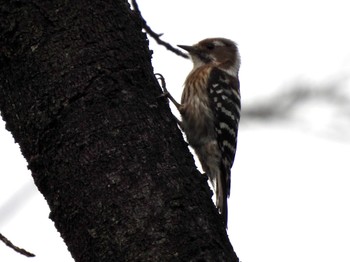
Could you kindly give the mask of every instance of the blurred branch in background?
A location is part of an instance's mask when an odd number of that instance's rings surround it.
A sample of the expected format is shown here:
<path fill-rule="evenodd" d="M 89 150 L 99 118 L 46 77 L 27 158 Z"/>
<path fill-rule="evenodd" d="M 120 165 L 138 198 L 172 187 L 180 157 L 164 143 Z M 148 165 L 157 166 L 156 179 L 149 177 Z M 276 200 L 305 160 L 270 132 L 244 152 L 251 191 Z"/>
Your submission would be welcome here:
<path fill-rule="evenodd" d="M 14 192 L 12 196 L 9 196 L 8 200 L 7 200 L 0 205 L 0 226 L 4 226 L 8 220 L 12 219 L 18 211 L 20 211 L 23 206 L 27 204 L 30 199 L 35 195 L 35 186 L 33 186 L 33 182 L 27 182 L 21 187 L 16 191 Z"/>
<path fill-rule="evenodd" d="M 271 121 L 287 121 L 290 123 L 295 124 L 302 128 L 306 128 L 323 135 L 331 136 L 332 138 L 343 139 L 350 139 L 350 103 L 350 92 L 349 85 L 350 75 L 341 74 L 326 82 L 320 84 L 316 83 L 309 83 L 306 81 L 302 81 L 292 84 L 290 88 L 263 100 L 250 103 L 243 107 L 242 114 L 242 123 L 249 123 L 249 121 L 263 121 L 267 123 L 271 123 Z"/>

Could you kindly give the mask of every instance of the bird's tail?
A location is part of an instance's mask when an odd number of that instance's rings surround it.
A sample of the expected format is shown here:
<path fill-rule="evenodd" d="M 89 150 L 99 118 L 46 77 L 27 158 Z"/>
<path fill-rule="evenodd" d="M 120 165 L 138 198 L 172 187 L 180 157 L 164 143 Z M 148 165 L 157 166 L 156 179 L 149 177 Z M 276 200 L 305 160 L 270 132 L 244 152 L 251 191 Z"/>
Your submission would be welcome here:
<path fill-rule="evenodd" d="M 218 209 L 222 216 L 223 217 L 226 228 L 227 228 L 228 211 L 227 202 L 228 193 L 227 180 L 227 176 L 226 169 L 222 166 L 218 175 L 216 179 L 216 204 Z"/>

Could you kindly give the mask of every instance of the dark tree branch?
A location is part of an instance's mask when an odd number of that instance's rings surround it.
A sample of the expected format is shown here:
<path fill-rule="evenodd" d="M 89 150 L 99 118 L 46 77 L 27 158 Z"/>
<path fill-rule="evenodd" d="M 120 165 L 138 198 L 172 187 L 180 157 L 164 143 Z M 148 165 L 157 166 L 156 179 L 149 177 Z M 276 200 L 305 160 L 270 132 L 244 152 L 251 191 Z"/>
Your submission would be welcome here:
<path fill-rule="evenodd" d="M 142 21 L 142 27 L 148 35 L 150 35 L 158 44 L 163 46 L 170 51 L 184 58 L 189 59 L 189 56 L 185 53 L 181 51 L 181 50 L 174 47 L 170 44 L 166 42 L 159 38 L 164 34 L 158 34 L 153 31 L 147 24 L 146 20 L 143 17 L 140 11 L 137 3 L 136 0 L 132 0 L 131 2 L 134 10 L 140 17 Z"/>
<path fill-rule="evenodd" d="M 13 244 L 13 243 L 0 233 L 0 240 L 5 243 L 8 247 L 12 248 L 13 250 L 25 256 L 30 257 L 35 257 L 35 255 L 34 254 L 29 252 L 22 248 L 20 248 L 17 246 Z"/>
<path fill-rule="evenodd" d="M 206 177 L 199 173 L 181 133 L 177 127 L 168 105 L 159 97 L 161 90 L 154 76 L 146 36 L 142 31 L 140 17 L 130 10 L 127 0 L 106 0 L 102 2 L 89 0 L 23 1 L 0 1 L 0 108 L 2 116 L 26 159 L 36 185 L 47 201 L 51 210 L 50 216 L 76 262 L 97 261 L 203 261 L 238 261 L 227 235 L 224 224 L 211 199 L 212 193 L 208 186 Z"/>

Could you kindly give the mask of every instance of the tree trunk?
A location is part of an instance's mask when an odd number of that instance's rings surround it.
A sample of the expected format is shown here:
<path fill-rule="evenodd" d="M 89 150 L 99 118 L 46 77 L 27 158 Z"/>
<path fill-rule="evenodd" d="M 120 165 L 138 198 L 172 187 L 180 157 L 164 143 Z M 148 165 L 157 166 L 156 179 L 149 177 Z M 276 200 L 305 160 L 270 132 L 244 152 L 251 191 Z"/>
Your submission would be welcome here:
<path fill-rule="evenodd" d="M 140 19 L 132 12 L 126 0 L 84 1 L 70 1 L 0 0 L 0 109 L 7 128 L 13 135 L 27 161 L 36 185 L 47 201 L 51 210 L 50 217 L 66 243 L 75 261 L 238 261 L 229 241 L 221 218 L 214 207 L 205 177 L 196 170 L 193 159 L 164 99 L 157 99 L 161 91 L 154 76 L 150 61 L 151 57 L 146 36 L 141 31 Z"/>

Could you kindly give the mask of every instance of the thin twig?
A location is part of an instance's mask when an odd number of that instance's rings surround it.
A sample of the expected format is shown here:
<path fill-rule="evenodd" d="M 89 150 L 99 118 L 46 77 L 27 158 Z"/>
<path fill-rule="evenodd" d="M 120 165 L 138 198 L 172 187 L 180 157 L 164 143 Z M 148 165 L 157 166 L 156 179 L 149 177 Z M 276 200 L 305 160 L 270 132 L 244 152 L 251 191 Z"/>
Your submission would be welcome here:
<path fill-rule="evenodd" d="M 188 59 L 190 57 L 185 53 L 181 51 L 181 50 L 174 47 L 170 44 L 160 39 L 160 37 L 164 34 L 158 34 L 153 31 L 147 24 L 140 11 L 137 3 L 136 0 L 132 0 L 131 2 L 134 10 L 140 17 L 142 21 L 142 27 L 148 35 L 152 37 L 159 45 L 162 45 L 170 51 L 184 58 Z"/>
<path fill-rule="evenodd" d="M 25 256 L 30 257 L 35 257 L 35 255 L 29 252 L 24 249 L 18 247 L 13 244 L 13 243 L 0 233 L 0 240 L 4 242 L 7 246 L 11 248 L 17 252 Z"/>

